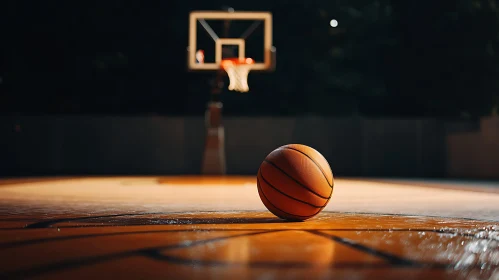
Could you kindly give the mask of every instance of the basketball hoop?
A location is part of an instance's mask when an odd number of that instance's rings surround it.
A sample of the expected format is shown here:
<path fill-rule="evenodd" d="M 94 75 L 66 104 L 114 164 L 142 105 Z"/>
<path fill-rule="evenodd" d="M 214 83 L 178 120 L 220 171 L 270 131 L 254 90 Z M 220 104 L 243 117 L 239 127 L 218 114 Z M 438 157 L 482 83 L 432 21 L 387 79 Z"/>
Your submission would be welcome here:
<path fill-rule="evenodd" d="M 221 61 L 221 67 L 228 73 L 230 83 L 229 84 L 228 89 L 233 91 L 244 92 L 248 92 L 249 88 L 247 79 L 252 65 L 254 62 L 254 60 L 250 58 L 246 58 L 244 59 L 225 59 Z"/>

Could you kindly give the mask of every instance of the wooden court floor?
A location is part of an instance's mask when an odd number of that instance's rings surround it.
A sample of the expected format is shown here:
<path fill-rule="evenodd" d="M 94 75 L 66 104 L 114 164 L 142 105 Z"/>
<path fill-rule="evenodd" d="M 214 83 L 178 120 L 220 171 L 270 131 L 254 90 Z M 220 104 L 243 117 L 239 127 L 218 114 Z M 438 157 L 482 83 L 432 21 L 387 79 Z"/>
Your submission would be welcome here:
<path fill-rule="evenodd" d="M 333 196 L 329 204 L 319 216 L 304 222 L 284 222 L 266 210 L 259 198 L 254 177 L 62 177 L 56 178 L 0 180 L 0 279 L 276 279 L 499 279 L 499 184 L 485 186 L 471 183 L 406 180 L 388 180 L 336 179 Z"/>

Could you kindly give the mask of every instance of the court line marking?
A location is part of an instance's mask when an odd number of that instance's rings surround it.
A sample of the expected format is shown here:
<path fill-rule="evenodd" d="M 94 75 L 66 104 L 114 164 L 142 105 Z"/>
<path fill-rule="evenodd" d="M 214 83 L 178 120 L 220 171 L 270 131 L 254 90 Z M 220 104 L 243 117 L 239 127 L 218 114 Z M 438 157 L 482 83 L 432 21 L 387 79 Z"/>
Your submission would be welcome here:
<path fill-rule="evenodd" d="M 440 230 L 424 228 L 385 229 L 374 229 L 370 228 L 360 229 L 351 228 L 345 229 L 340 229 L 322 228 L 310 230 L 311 229 L 289 228 L 282 230 L 278 229 L 274 230 L 269 230 L 265 228 L 241 229 L 226 229 L 193 229 L 189 229 L 150 230 L 142 231 L 115 232 L 105 233 L 85 234 L 55 237 L 51 238 L 45 238 L 17 241 L 0 244 L 0 249 L 5 249 L 25 246 L 38 244 L 48 242 L 66 241 L 67 240 L 93 238 L 112 236 L 117 236 L 141 234 L 169 233 L 202 232 L 216 232 L 261 231 L 266 231 L 270 232 L 281 231 L 303 231 L 308 232 L 317 231 L 340 232 L 412 232 L 422 232 L 440 234 L 451 234 L 462 237 L 467 237 L 479 240 L 491 240 L 484 236 L 478 236 L 474 233 L 470 233 L 448 230 Z M 121 226 L 104 226 L 116 228 Z M 73 227 L 61 227 L 64 228 L 75 228 Z M 129 227 L 127 225 L 120 227 Z"/>
<path fill-rule="evenodd" d="M 266 214 L 268 213 L 257 210 L 244 210 L 242 211 L 204 211 L 182 212 L 156 212 L 134 213 L 126 213 L 109 215 L 91 216 L 45 220 L 26 225 L 27 226 L 16 228 L 1 228 L 0 231 L 5 230 L 16 230 L 46 228 L 50 228 L 53 224 L 75 221 L 98 219 L 107 218 L 112 218 L 134 216 L 159 215 L 189 215 L 210 214 L 214 214 L 221 215 L 219 214 L 246 213 L 261 213 Z M 332 214 L 369 216 L 386 217 L 394 216 L 395 217 L 420 218 L 428 218 L 446 220 L 458 220 L 494 223 L 494 225 L 498 225 L 498 221 L 485 219 L 479 219 L 456 217 L 447 217 L 428 215 L 397 214 L 389 213 L 352 212 L 323 211 L 318 215 L 325 214 Z M 293 223 L 288 221 L 280 219 L 276 217 L 265 217 L 264 219 L 274 219 L 278 222 L 285 223 Z M 240 218 L 231 218 L 235 220 L 245 221 L 244 217 Z M 152 224 L 148 224 L 146 225 L 153 226 Z M 159 224 L 163 226 L 167 224 Z"/>
<path fill-rule="evenodd" d="M 407 259 L 375 249 L 361 244 L 349 239 L 340 237 L 333 235 L 314 230 L 308 232 L 316 235 L 328 239 L 346 246 L 359 251 L 369 254 L 369 255 L 381 258 L 391 263 L 396 265 L 409 266 L 414 266 L 420 264 L 420 262 L 414 261 Z"/>
<path fill-rule="evenodd" d="M 266 233 L 269 231 L 262 231 L 258 232 L 253 232 L 242 234 L 237 234 L 229 236 L 220 237 L 194 241 L 189 243 L 180 243 L 164 246 L 134 250 L 113 254 L 109 254 L 100 256 L 83 258 L 79 259 L 62 261 L 47 265 L 36 266 L 32 268 L 3 272 L 3 275 L 8 278 L 23 278 L 36 276 L 42 274 L 79 267 L 86 265 L 90 265 L 107 261 L 110 261 L 118 259 L 140 255 L 146 256 L 151 250 L 162 251 L 175 249 L 192 247 L 197 245 L 220 241 L 232 238 L 257 235 Z"/>
<path fill-rule="evenodd" d="M 275 231 L 263 231 L 212 238 L 186 243 L 180 243 L 169 245 L 135 250 L 80 259 L 62 261 L 46 265 L 36 266 L 32 268 L 3 272 L 2 275 L 9 278 L 24 278 L 64 270 L 72 269 L 84 266 L 136 256 L 140 255 L 154 259 L 192 266 L 197 265 L 211 266 L 215 265 L 230 266 L 266 266 L 272 265 L 272 262 L 253 262 L 245 263 L 223 262 L 203 261 L 188 259 L 182 259 L 175 257 L 168 256 L 164 251 L 182 248 L 187 248 L 219 241 L 228 240 L 234 238 L 278 232 L 291 231 L 294 230 L 277 230 Z M 429 268 L 444 269 L 456 267 L 454 263 L 446 264 L 427 262 L 402 261 L 404 260 L 399 258 L 388 266 L 389 268 L 398 267 Z M 351 265 L 355 265 L 355 268 L 386 268 L 388 265 L 375 266 L 365 265 L 365 263 L 341 263 L 337 264 L 333 263 L 328 266 L 333 268 Z M 460 267 L 460 271 L 472 268 L 480 268 L 482 263 Z M 364 246 L 363 250 L 366 252 L 372 252 L 371 248 Z M 273 265 L 276 268 L 282 268 L 282 264 L 278 263 Z M 290 263 L 291 267 L 303 267 L 296 265 L 299 263 Z M 313 266 L 311 263 L 307 268 Z M 330 236 L 325 237 L 331 240 Z M 346 240 L 340 239 L 344 242 Z"/>

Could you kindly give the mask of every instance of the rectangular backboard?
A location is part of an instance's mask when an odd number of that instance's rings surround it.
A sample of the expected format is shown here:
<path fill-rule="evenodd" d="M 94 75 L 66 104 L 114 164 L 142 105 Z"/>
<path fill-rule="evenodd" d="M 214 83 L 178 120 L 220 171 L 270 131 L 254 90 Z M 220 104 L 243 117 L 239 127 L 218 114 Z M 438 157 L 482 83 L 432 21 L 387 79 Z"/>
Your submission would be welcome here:
<path fill-rule="evenodd" d="M 272 71 L 275 64 L 275 49 L 272 44 L 272 16 L 271 12 L 231 11 L 194 11 L 190 13 L 189 21 L 188 70 L 213 71 L 221 69 L 221 60 L 227 58 L 238 58 L 242 60 L 248 57 L 254 59 L 255 62 L 251 65 L 251 70 L 262 71 Z M 246 27 L 238 26 L 241 28 L 230 34 L 224 32 L 230 24 L 237 25 L 236 21 L 241 22 L 253 22 Z M 251 34 L 257 30 L 257 26 L 260 26 L 260 33 L 258 37 L 259 41 L 249 43 Z M 226 56 L 224 52 L 224 47 L 232 46 L 237 49 L 237 54 Z M 203 52 L 201 60 L 195 55 L 201 51 Z M 252 57 L 252 53 L 257 53 L 261 54 L 258 58 Z M 199 41 L 200 35 L 207 39 L 202 42 Z M 204 61 L 205 53 L 211 60 Z M 205 47 L 201 46 L 204 41 Z M 222 23 L 217 25 L 217 21 Z"/>

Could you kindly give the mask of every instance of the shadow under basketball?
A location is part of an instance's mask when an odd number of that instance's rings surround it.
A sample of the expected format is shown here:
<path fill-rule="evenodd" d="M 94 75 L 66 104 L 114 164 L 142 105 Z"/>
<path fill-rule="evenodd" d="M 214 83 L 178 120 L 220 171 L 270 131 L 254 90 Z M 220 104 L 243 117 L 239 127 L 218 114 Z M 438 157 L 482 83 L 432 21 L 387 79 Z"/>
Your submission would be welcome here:
<path fill-rule="evenodd" d="M 112 219 L 107 219 L 105 220 L 99 219 L 95 221 L 96 226 L 104 226 L 107 224 L 111 224 L 115 226 L 149 225 L 189 225 L 212 224 L 256 224 L 279 223 L 292 223 L 292 222 L 277 218 L 251 217 L 216 217 L 210 218 L 180 217 L 178 218 L 172 217 L 162 219 L 136 218 Z M 93 222 L 87 221 L 87 225 Z"/>

